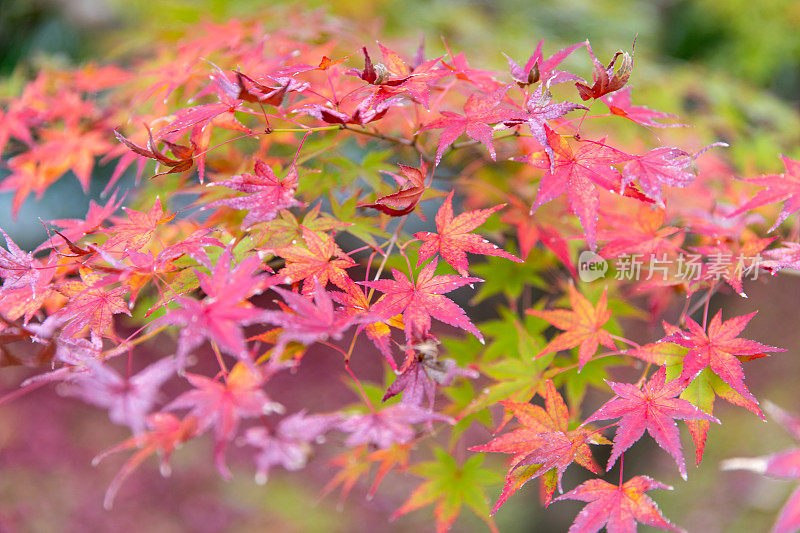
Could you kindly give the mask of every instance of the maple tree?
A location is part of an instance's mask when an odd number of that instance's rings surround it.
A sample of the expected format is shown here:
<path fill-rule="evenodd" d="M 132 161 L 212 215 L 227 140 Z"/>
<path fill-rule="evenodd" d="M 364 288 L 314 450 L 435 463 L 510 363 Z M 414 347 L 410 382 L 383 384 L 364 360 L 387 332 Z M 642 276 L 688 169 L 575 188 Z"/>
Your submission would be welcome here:
<path fill-rule="evenodd" d="M 246 455 L 260 485 L 278 468 L 297 473 L 331 452 L 334 468 L 322 493 L 340 488 L 343 499 L 377 470 L 365 494 L 380 495 L 389 477 L 408 491 L 387 491 L 395 521 L 432 504 L 436 531 L 447 531 L 466 507 L 495 531 L 494 517 L 511 498 L 529 498 L 522 487 L 538 479 L 543 506 L 568 499 L 587 502 L 569 531 L 636 531 L 636 522 L 676 531 L 645 492 L 670 487 L 641 474 L 622 482 L 623 455 L 648 433 L 688 477 L 676 420 L 683 420 L 694 439 L 696 463 L 701 462 L 713 416 L 717 396 L 763 417 L 757 396 L 744 385 L 748 363 L 782 349 L 740 337 L 756 311 L 726 319 L 710 312 L 712 296 L 727 291 L 743 296 L 748 274 L 800 269 L 796 197 L 800 163 L 784 156 L 785 173 L 739 180 L 719 141 L 679 126 L 676 115 L 635 104 L 633 48 L 601 64 L 587 40 L 547 55 L 550 44 L 540 40 L 523 67 L 508 57 L 508 72 L 472 68 L 464 51 L 430 55 L 423 44 L 407 56 L 315 14 L 306 19 L 270 30 L 254 18 L 188 32 L 177 47 L 156 45 L 110 70 L 46 67 L 14 97 L 0 101 L 1 190 L 11 190 L 14 215 L 30 194 L 40 196 L 64 176 L 74 175 L 85 191 L 99 164 L 114 162 L 100 201 L 92 201 L 85 216 L 46 221 L 47 240 L 25 251 L 0 228 L 0 365 L 26 367 L 29 374 L 0 404 L 53 383 L 67 395 L 106 411 L 111 422 L 128 427 L 134 435 L 97 457 L 134 450 L 107 490 L 106 508 L 149 455 L 160 454 L 165 475 L 169 457 L 185 442 L 208 437 L 214 444 L 211 460 L 223 478 L 233 477 L 234 446 Z M 727 463 L 771 475 L 796 478 L 796 450 L 772 458 Z M 796 493 L 777 522 L 778 532 L 797 529 Z M 327 387 L 351 387 L 355 403 L 327 394 L 307 375 L 321 375 Z M 565 474 L 575 462 L 592 478 L 575 487 Z M 798 423 L 781 411 L 770 409 L 796 436 Z M 321 362 L 327 355 L 340 367 L 343 384 Z M 610 445 L 610 458 L 598 464 L 592 450 Z M 619 485 L 600 478 L 618 465 Z M 505 468 L 489 452 L 511 455 Z M 425 479 L 415 489 L 408 486 L 409 474 Z M 610 112 L 591 115 L 596 99 Z M 660 322 L 666 335 L 652 333 Z"/>

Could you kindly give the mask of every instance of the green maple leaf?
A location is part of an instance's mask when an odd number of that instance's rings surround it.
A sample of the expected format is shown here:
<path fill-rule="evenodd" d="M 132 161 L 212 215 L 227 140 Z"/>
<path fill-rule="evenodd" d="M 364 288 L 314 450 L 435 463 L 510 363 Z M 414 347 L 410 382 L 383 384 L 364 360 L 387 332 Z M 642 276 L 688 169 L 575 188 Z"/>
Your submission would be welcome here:
<path fill-rule="evenodd" d="M 392 516 L 392 520 L 407 513 L 435 503 L 434 513 L 437 533 L 443 533 L 449 530 L 465 505 L 488 525 L 492 532 L 497 531 L 494 521 L 489 515 L 490 508 L 484 487 L 498 484 L 502 478 L 498 473 L 481 467 L 484 455 L 473 455 L 460 466 L 455 459 L 442 448 L 434 449 L 435 460 L 419 464 L 409 469 L 413 473 L 427 480 L 417 487 L 403 504 Z"/>

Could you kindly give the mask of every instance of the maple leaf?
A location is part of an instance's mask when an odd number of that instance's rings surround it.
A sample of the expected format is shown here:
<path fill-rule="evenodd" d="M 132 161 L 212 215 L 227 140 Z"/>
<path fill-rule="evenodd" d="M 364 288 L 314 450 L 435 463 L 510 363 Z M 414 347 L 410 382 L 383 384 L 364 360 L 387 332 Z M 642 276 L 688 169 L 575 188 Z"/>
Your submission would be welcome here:
<path fill-rule="evenodd" d="M 516 234 L 520 249 L 520 256 L 526 259 L 536 243 L 541 241 L 543 245 L 552 251 L 570 271 L 575 278 L 579 277 L 572 258 L 572 253 L 565 239 L 558 230 L 551 225 L 542 223 L 539 216 L 534 217 L 530 214 L 528 206 L 523 205 L 518 198 L 512 195 L 509 199 L 511 203 L 510 209 L 502 216 L 501 220 L 512 225 L 517 229 Z"/>
<path fill-rule="evenodd" d="M 103 278 L 99 274 L 92 272 L 86 268 L 81 268 L 80 273 L 81 281 L 74 280 L 65 282 L 59 287 L 59 291 L 67 297 L 69 301 L 56 314 L 68 321 L 62 333 L 68 336 L 78 336 L 88 330 L 93 337 L 98 337 L 109 334 L 113 336 L 113 315 L 121 313 L 131 316 L 128 306 L 122 296 L 128 292 L 127 288 L 123 286 L 109 289 Z"/>
<path fill-rule="evenodd" d="M 633 57 L 626 52 L 621 50 L 617 51 L 608 65 L 604 67 L 594 54 L 588 40 L 586 44 L 587 49 L 594 65 L 593 76 L 593 84 L 591 87 L 584 83 L 578 82 L 575 84 L 582 100 L 596 99 L 614 91 L 621 89 L 627 82 L 631 75 L 633 64 Z M 616 61 L 621 58 L 620 64 L 615 73 Z M 635 39 L 632 47 L 635 48 Z"/>
<path fill-rule="evenodd" d="M 439 118 L 425 125 L 420 131 L 444 128 L 439 139 L 435 163 L 438 167 L 445 150 L 463 134 L 467 134 L 470 138 L 483 144 L 488 149 L 492 159 L 496 161 L 496 154 L 492 140 L 493 128 L 487 124 L 502 122 L 513 116 L 513 111 L 499 106 L 510 86 L 504 86 L 488 94 L 471 93 L 464 106 L 464 116 L 448 111 L 440 112 L 443 118 Z"/>
<path fill-rule="evenodd" d="M 278 465 L 289 471 L 295 471 L 304 468 L 311 453 L 311 443 L 318 440 L 340 420 L 340 415 L 306 415 L 304 410 L 281 419 L 273 431 L 262 426 L 248 428 L 244 436 L 244 443 L 259 449 L 255 458 L 257 467 L 255 482 L 261 486 L 267 482 L 269 470 Z"/>
<path fill-rule="evenodd" d="M 426 337 L 431 327 L 431 317 L 471 333 L 483 342 L 483 337 L 467 316 L 463 309 L 452 301 L 441 295 L 462 286 L 482 281 L 478 278 L 449 275 L 434 275 L 438 260 L 435 259 L 422 268 L 415 281 L 411 281 L 400 271 L 392 269 L 394 280 L 380 279 L 382 280 L 361 282 L 362 285 L 379 290 L 384 293 L 383 297 L 372 306 L 372 312 L 378 317 L 387 319 L 402 312 L 405 332 L 408 342 Z"/>
<path fill-rule="evenodd" d="M 400 403 L 388 406 L 376 412 L 351 416 L 337 424 L 337 429 L 350 434 L 345 441 L 345 446 L 352 448 L 364 444 L 372 444 L 381 449 L 387 448 L 395 444 L 404 444 L 409 442 L 414 438 L 415 434 L 412 424 L 424 422 L 443 421 L 451 424 L 455 422 L 448 416 L 413 405 Z"/>
<path fill-rule="evenodd" d="M 0 276 L 3 280 L 3 289 L 12 289 L 27 286 L 35 288 L 39 280 L 44 274 L 38 261 L 34 259 L 33 254 L 29 252 L 25 252 L 0 228 L 0 233 L 3 237 L 6 243 L 6 249 L 0 248 Z"/>
<path fill-rule="evenodd" d="M 104 508 L 110 510 L 116 495 L 123 482 L 151 455 L 159 453 L 161 457 L 160 472 L 167 477 L 171 471 L 168 461 L 170 456 L 176 448 L 196 435 L 197 429 L 197 421 L 194 417 L 188 416 L 182 420 L 169 413 L 156 413 L 148 417 L 147 424 L 151 430 L 142 435 L 136 436 L 106 450 L 97 455 L 91 462 L 95 466 L 109 455 L 130 449 L 139 449 L 122 467 L 119 472 L 110 483 L 105 495 Z"/>
<path fill-rule="evenodd" d="M 692 154 L 681 149 L 668 147 L 658 147 L 640 156 L 629 156 L 633 159 L 625 165 L 622 172 L 622 185 L 623 189 L 636 179 L 645 195 L 663 207 L 662 187 L 666 185 L 672 187 L 687 187 L 696 179 L 696 173 L 692 167 L 695 160 L 701 155 L 713 147 L 727 147 L 728 143 L 720 142 L 715 142 Z"/>
<path fill-rule="evenodd" d="M 307 297 L 276 287 L 271 288 L 283 298 L 289 309 L 284 311 L 263 311 L 261 315 L 261 321 L 278 325 L 282 328 L 278 336 L 278 341 L 274 349 L 273 357 L 279 357 L 288 343 L 293 341 L 308 345 L 320 340 L 339 339 L 345 330 L 360 319 L 338 309 L 334 309 L 330 294 L 314 278 L 313 301 Z"/>
<path fill-rule="evenodd" d="M 254 168 L 255 174 L 246 174 L 237 175 L 230 179 L 210 184 L 216 186 L 224 186 L 237 191 L 249 193 L 245 196 L 220 200 L 210 203 L 209 207 L 223 205 L 237 209 L 245 209 L 249 210 L 242 223 L 245 228 L 262 221 L 269 221 L 275 218 L 279 210 L 302 205 L 294 196 L 298 183 L 298 174 L 295 166 L 291 166 L 284 178 L 278 179 L 271 168 L 264 161 L 256 159 Z"/>
<path fill-rule="evenodd" d="M 129 426 L 137 436 L 145 431 L 147 415 L 157 400 L 158 391 L 162 384 L 176 373 L 176 361 L 172 358 L 162 358 L 133 376 L 123 377 L 103 363 L 92 358 L 87 358 L 83 362 L 88 370 L 75 376 L 63 390 L 70 395 L 80 397 L 84 402 L 108 409 L 110 421 L 117 424 Z"/>
<path fill-rule="evenodd" d="M 684 317 L 688 332 L 669 326 L 668 334 L 662 341 L 671 342 L 690 349 L 684 357 L 680 379 L 690 383 L 707 366 L 744 399 L 757 405 L 757 401 L 744 384 L 744 375 L 740 360 L 735 356 L 754 356 L 766 352 L 785 351 L 785 350 L 738 337 L 757 312 L 732 318 L 723 323 L 720 310 L 710 321 L 707 333 L 702 327 L 689 317 Z M 755 413 L 764 418 L 757 407 Z"/>
<path fill-rule="evenodd" d="M 692 249 L 707 257 L 708 261 L 704 266 L 702 273 L 702 280 L 717 280 L 722 279 L 739 295 L 746 298 L 747 296 L 743 288 L 743 280 L 747 274 L 753 274 L 753 279 L 757 278 L 754 271 L 760 267 L 761 252 L 774 241 L 776 237 L 768 238 L 758 238 L 751 234 L 745 234 L 744 242 L 730 243 L 718 241 L 713 245 L 696 247 Z"/>
<path fill-rule="evenodd" d="M 375 314 L 370 311 L 372 306 L 364 289 L 349 278 L 345 277 L 343 283 L 344 292 L 334 291 L 329 292 L 331 299 L 343 306 L 340 310 L 345 314 L 355 317 L 363 316 L 368 318 Z M 370 322 L 363 325 L 368 337 L 384 356 L 393 370 L 398 368 L 392 355 L 391 344 L 391 326 L 401 329 L 403 328 L 402 317 L 398 315 L 385 321 Z"/>
<path fill-rule="evenodd" d="M 192 139 L 190 147 L 179 145 L 163 139 L 160 140 L 174 153 L 175 158 L 170 158 L 159 151 L 149 127 L 145 125 L 148 135 L 147 149 L 132 142 L 120 134 L 118 130 L 114 131 L 116 138 L 134 153 L 139 156 L 154 160 L 158 163 L 169 167 L 169 170 L 155 175 L 154 177 L 165 174 L 178 173 L 189 170 L 193 164 L 193 155 L 197 148 L 195 143 Z"/>
<path fill-rule="evenodd" d="M 542 319 L 565 331 L 554 338 L 539 353 L 536 357 L 540 357 L 548 353 L 566 350 L 579 346 L 579 370 L 595 355 L 599 344 L 611 349 L 615 349 L 614 341 L 610 334 L 601 327 L 610 319 L 612 313 L 607 308 L 607 287 L 603 291 L 594 309 L 586 298 L 578 292 L 572 283 L 568 287 L 571 310 L 544 310 L 528 309 L 527 313 Z"/>
<path fill-rule="evenodd" d="M 595 473 L 601 471 L 592 456 L 589 444 L 607 444 L 607 440 L 597 433 L 585 428 L 568 430 L 570 415 L 567 407 L 551 380 L 546 380 L 544 386 L 545 408 L 532 404 L 507 401 L 500 402 L 510 414 L 517 418 L 521 427 L 497 437 L 487 444 L 471 447 L 470 451 L 509 453 L 513 455 L 502 492 L 491 511 L 493 516 L 504 503 L 528 481 L 544 475 L 545 505 L 549 504 L 556 487 L 561 491 L 561 479 L 567 468 L 574 462 Z"/>
<path fill-rule="evenodd" d="M 656 121 L 659 119 L 673 119 L 678 118 L 674 114 L 656 111 L 644 106 L 636 106 L 632 105 L 631 96 L 631 87 L 627 87 L 602 97 L 601 101 L 606 104 L 613 115 L 621 116 L 646 127 L 682 127 L 687 125 L 679 124 L 664 124 Z"/>
<path fill-rule="evenodd" d="M 781 479 L 800 479 L 800 448 L 793 448 L 765 456 L 752 458 L 734 458 L 726 460 L 721 463 L 721 470 L 745 470 Z M 800 487 L 795 489 L 783 506 L 772 529 L 772 533 L 789 533 L 796 532 L 800 527 Z M 765 407 L 769 414 L 775 420 L 796 440 L 800 443 L 800 419 L 767 401 Z"/>
<path fill-rule="evenodd" d="M 251 369 L 244 363 L 238 362 L 221 382 L 196 374 L 184 374 L 193 389 L 182 394 L 163 409 L 168 410 L 190 409 L 188 416 L 198 419 L 197 434 L 201 434 L 213 427 L 215 439 L 214 455 L 217 468 L 221 475 L 227 479 L 232 478 L 225 461 L 225 452 L 229 443 L 235 438 L 241 418 L 250 418 L 282 411 L 282 406 L 272 401 L 261 388 L 267 377 L 257 366 Z"/>
<path fill-rule="evenodd" d="M 395 443 L 389 448 L 375 450 L 366 457 L 367 461 L 374 462 L 380 462 L 375 478 L 367 496 L 368 498 L 374 495 L 384 478 L 394 467 L 401 471 L 405 471 L 408 466 L 410 458 L 410 453 L 413 447 L 413 441 L 412 443 L 400 444 Z"/>
<path fill-rule="evenodd" d="M 230 248 L 226 248 L 218 260 L 210 277 L 201 271 L 196 273 L 206 297 L 200 301 L 185 297 L 177 297 L 173 300 L 182 307 L 170 310 L 157 323 L 183 326 L 178 339 L 177 356 L 182 369 L 189 352 L 207 339 L 213 341 L 224 351 L 237 358 L 243 357 L 246 352 L 245 339 L 242 330 L 244 326 L 258 322 L 262 319 L 263 311 L 254 307 L 246 301 L 247 297 L 262 290 L 265 280 L 262 275 L 252 276 L 253 271 L 259 268 L 260 261 L 257 255 L 250 255 L 235 267 L 231 269 L 232 255 Z"/>
<path fill-rule="evenodd" d="M 555 155 L 548 138 L 546 125 L 547 121 L 557 119 L 572 111 L 579 109 L 589 110 L 585 106 L 569 102 L 552 103 L 552 97 L 548 84 L 538 86 L 527 100 L 524 112 L 516 112 L 510 120 L 503 121 L 506 127 L 511 127 L 520 123 L 527 123 L 532 135 L 542 146 L 550 159 L 550 170 L 554 172 Z"/>
<path fill-rule="evenodd" d="M 370 106 L 379 105 L 396 95 L 405 95 L 415 101 L 420 103 L 427 109 L 429 108 L 430 84 L 446 74 L 446 71 L 435 68 L 440 58 L 419 62 L 412 68 L 395 52 L 378 43 L 383 57 L 383 62 L 374 65 L 365 46 L 361 48 L 365 58 L 365 66 L 363 71 L 352 70 L 348 73 L 357 76 L 376 87 L 365 103 Z"/>
<path fill-rule="evenodd" d="M 683 531 L 663 517 L 656 504 L 644 493 L 651 490 L 660 489 L 673 490 L 670 486 L 661 483 L 646 476 L 637 476 L 618 486 L 599 479 L 589 480 L 571 491 L 559 497 L 554 501 L 560 501 L 568 499 L 587 502 L 589 504 L 578 514 L 568 533 L 596 533 L 605 526 L 609 532 L 620 533 L 635 533 L 637 529 L 637 522 L 653 527 L 678 532 Z"/>
<path fill-rule="evenodd" d="M 774 274 L 783 269 L 788 268 L 794 270 L 800 270 L 800 243 L 784 241 L 781 248 L 772 249 L 764 252 L 764 260 L 760 262 L 759 266 L 768 270 Z"/>
<path fill-rule="evenodd" d="M 545 127 L 548 144 L 553 149 L 555 160 L 540 161 L 532 160 L 532 164 L 548 169 L 539 184 L 537 196 L 531 208 L 531 214 L 539 207 L 566 193 L 570 209 L 579 219 L 584 230 L 586 241 L 593 251 L 596 247 L 596 232 L 599 203 L 598 186 L 611 191 L 620 191 L 620 173 L 613 165 L 629 160 L 628 155 L 601 142 L 583 141 L 575 151 L 567 141 L 548 127 Z"/>
<path fill-rule="evenodd" d="M 123 207 L 128 220 L 118 217 L 111 218 L 116 223 L 106 231 L 112 236 L 102 246 L 107 249 L 122 245 L 126 249 L 142 250 L 147 247 L 155 234 L 157 226 L 170 222 L 176 214 L 166 215 L 158 196 L 149 212 L 139 212 Z"/>
<path fill-rule="evenodd" d="M 653 256 L 665 257 L 668 252 L 680 251 L 679 245 L 681 240 L 680 228 L 671 226 L 663 227 L 665 215 L 664 209 L 653 209 L 649 206 L 642 204 L 634 217 L 627 213 L 623 215 L 612 214 L 606 218 L 610 218 L 611 228 L 600 233 L 600 239 L 610 241 L 602 249 L 600 254 L 607 259 L 633 254 L 646 258 Z"/>
<path fill-rule="evenodd" d="M 303 227 L 302 234 L 307 248 L 296 245 L 275 249 L 271 251 L 286 260 L 286 266 L 277 273 L 284 283 L 297 283 L 304 279 L 302 294 L 311 295 L 314 289 L 315 283 L 324 288 L 329 281 L 344 289 L 344 279 L 348 277 L 345 269 L 355 266 L 355 262 L 339 248 L 331 235 L 325 233 L 323 238 L 316 232 Z"/>
<path fill-rule="evenodd" d="M 620 418 L 606 471 L 610 470 L 624 452 L 644 435 L 645 430 L 655 439 L 659 446 L 674 457 L 682 478 L 687 479 L 686 469 L 678 429 L 673 419 L 699 419 L 720 423 L 718 419 L 702 411 L 687 401 L 676 397 L 686 388 L 686 383 L 679 379 L 666 383 L 666 368 L 662 366 L 641 388 L 636 385 L 606 381 L 616 395 L 613 399 L 607 402 L 585 421 L 587 422 Z"/>
<path fill-rule="evenodd" d="M 748 183 L 765 187 L 752 198 L 728 215 L 732 217 L 761 206 L 779 202 L 784 202 L 783 208 L 775 222 L 768 231 L 773 232 L 778 226 L 792 214 L 800 210 L 800 161 L 781 155 L 786 171 L 779 175 L 768 175 L 744 180 Z"/>
<path fill-rule="evenodd" d="M 570 81 L 581 80 L 576 76 L 566 71 L 555 70 L 556 66 L 566 59 L 575 50 L 587 44 L 585 41 L 560 50 L 545 60 L 543 53 L 544 38 L 538 44 L 534 52 L 522 68 L 504 53 L 508 61 L 512 78 L 522 87 L 535 83 L 540 80 L 547 85 L 553 85 Z"/>
<path fill-rule="evenodd" d="M 401 402 L 417 406 L 421 405 L 425 396 L 429 401 L 429 408 L 433 408 L 436 386 L 449 386 L 455 377 L 459 375 L 476 379 L 479 375 L 476 370 L 459 368 L 455 360 L 451 359 L 438 359 L 438 342 L 432 339 L 427 342 L 419 343 L 409 348 L 406 362 L 395 380 L 388 388 L 382 400 L 382 402 L 402 392 L 403 396 Z"/>
<path fill-rule="evenodd" d="M 423 241 L 419 251 L 418 266 L 425 261 L 438 253 L 446 262 L 452 266 L 464 277 L 468 277 L 468 265 L 466 252 L 477 254 L 497 256 L 518 262 L 522 260 L 491 243 L 485 239 L 471 232 L 486 221 L 493 213 L 502 208 L 504 204 L 487 209 L 480 209 L 460 214 L 454 218 L 452 201 L 454 192 L 452 190 L 438 211 L 435 218 L 437 233 L 425 232 L 414 233 L 414 237 Z"/>
<path fill-rule="evenodd" d="M 235 81 L 230 80 L 229 75 L 218 69 L 214 77 L 217 87 L 218 94 L 224 95 L 229 99 L 278 106 L 282 103 L 288 94 L 294 92 L 302 92 L 309 87 L 308 83 L 302 82 L 290 77 L 279 77 L 273 78 L 269 76 L 265 79 L 276 86 L 271 86 L 258 82 L 239 71 L 234 71 Z M 328 60 L 326 68 L 336 63 Z"/>
<path fill-rule="evenodd" d="M 49 223 L 59 227 L 64 237 L 69 240 L 76 241 L 86 235 L 94 233 L 100 229 L 104 224 L 119 208 L 124 198 L 122 196 L 117 201 L 117 190 L 111 196 L 104 206 L 98 205 L 94 200 L 90 200 L 87 213 L 84 218 L 72 219 L 60 219 L 48 220 Z M 37 250 L 54 245 L 54 239 L 49 239 L 37 248 Z"/>
<path fill-rule="evenodd" d="M 479 455 L 471 457 L 460 466 L 451 455 L 437 447 L 434 451 L 436 460 L 416 465 L 411 470 L 416 474 L 427 479 L 413 491 L 406 501 L 391 516 L 390 521 L 418 509 L 435 503 L 434 513 L 436 524 L 436 533 L 444 533 L 450 529 L 465 505 L 488 525 L 492 532 L 498 532 L 493 520 L 487 516 L 488 507 L 483 487 L 496 482 L 496 474 L 492 471 L 481 468 L 483 457 Z"/>
<path fill-rule="evenodd" d="M 427 188 L 425 181 L 425 177 L 427 173 L 427 166 L 422 161 L 419 169 L 401 164 L 398 165 L 404 178 L 392 173 L 385 172 L 396 180 L 398 185 L 402 188 L 397 192 L 378 198 L 375 204 L 371 204 L 362 205 L 359 207 L 368 207 L 376 209 L 384 213 L 395 217 L 405 215 L 413 211 Z M 420 217 L 424 219 L 424 217 L 420 212 Z"/>

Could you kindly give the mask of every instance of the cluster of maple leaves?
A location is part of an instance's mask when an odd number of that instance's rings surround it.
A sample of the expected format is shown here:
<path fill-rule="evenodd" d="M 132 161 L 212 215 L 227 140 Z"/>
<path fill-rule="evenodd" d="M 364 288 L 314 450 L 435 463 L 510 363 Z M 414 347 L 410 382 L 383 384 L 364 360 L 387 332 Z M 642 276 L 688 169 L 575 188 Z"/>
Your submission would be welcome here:
<path fill-rule="evenodd" d="M 490 515 L 531 479 L 540 479 L 544 504 L 571 498 L 588 503 L 569 531 L 635 531 L 637 522 L 677 531 L 644 492 L 670 487 L 643 475 L 622 478 L 623 455 L 647 432 L 688 476 L 676 420 L 686 421 L 701 462 L 717 396 L 764 417 L 746 384 L 742 364 L 780 349 L 739 337 L 755 313 L 737 317 L 707 316 L 712 294 L 729 289 L 743 295 L 746 269 L 737 268 L 736 257 L 764 255 L 761 270 L 800 269 L 800 243 L 758 234 L 779 229 L 800 208 L 800 163 L 784 157 L 785 173 L 738 181 L 720 153 L 671 145 L 696 143 L 674 116 L 632 103 L 633 52 L 618 51 L 605 66 L 586 41 L 548 55 L 541 41 L 523 67 L 510 58 L 505 73 L 472 68 L 462 52 L 428 58 L 422 45 L 409 59 L 379 43 L 380 63 L 353 37 L 323 17 L 311 25 L 331 39 L 312 39 L 292 25 L 269 32 L 252 20 L 207 27 L 126 66 L 89 66 L 68 70 L 44 70 L 0 110 L 0 153 L 7 171 L 0 189 L 14 192 L 14 213 L 31 192 L 39 196 L 69 172 L 86 188 L 99 163 L 115 162 L 101 203 L 92 202 L 85 218 L 47 221 L 50 237 L 32 252 L 23 251 L 3 232 L 7 249 L 0 249 L 0 354 L 3 365 L 24 365 L 37 370 L 12 396 L 55 382 L 69 395 L 107 410 L 112 422 L 130 427 L 133 437 L 99 455 L 134 450 L 107 491 L 107 508 L 125 479 L 150 455 L 160 454 L 165 475 L 170 454 L 185 442 L 210 433 L 219 474 L 230 478 L 225 452 L 235 440 L 251 449 L 259 484 L 273 468 L 302 469 L 325 434 L 341 434 L 343 451 L 332 462 L 341 468 L 325 490 L 348 492 L 375 462 L 379 466 L 370 495 L 391 470 L 407 470 L 425 478 L 394 516 L 434 503 L 437 530 L 446 531 L 466 505 L 495 529 Z M 297 368 L 314 343 L 339 354 L 361 400 L 354 406 L 332 405 L 328 412 L 289 412 L 269 395 L 271 376 Z M 584 246 L 608 260 L 635 255 L 645 264 L 640 279 L 604 279 L 579 286 L 574 258 Z M 502 492 L 490 511 L 484 487 L 496 481 L 479 452 L 462 463 L 453 458 L 456 445 L 512 455 Z M 601 476 L 591 447 L 612 445 L 606 471 L 620 463 L 620 484 L 593 479 L 563 493 L 562 476 L 573 462 Z M 352 358 L 380 358 L 395 376 L 388 384 L 364 384 L 349 366 Z M 623 336 L 618 319 L 627 314 L 666 331 L 643 346 Z M 455 289 L 479 286 L 473 303 L 496 295 L 495 319 L 479 324 Z M 698 275 L 688 280 L 672 267 L 662 276 L 647 275 L 651 259 L 675 266 L 687 252 L 703 256 Z M 583 399 L 590 386 L 612 397 L 587 417 Z M 156 339 L 176 337 L 175 349 L 147 365 Z M 445 338 L 434 320 L 465 331 L 480 342 Z M 609 366 L 639 371 L 631 383 L 606 380 Z M 168 380 L 182 381 L 186 391 L 165 402 L 161 388 Z M 782 202 L 784 207 L 772 225 L 753 211 Z M 615 131 L 635 127 L 637 143 L 615 145 Z M 756 463 L 759 471 L 787 475 L 775 458 Z M 125 173 L 136 174 L 137 191 L 121 192 L 117 186 Z M 420 226 L 427 205 L 439 205 L 432 225 Z M 785 512 L 777 530 L 794 530 L 799 521 Z M 375 349 L 354 351 L 359 335 L 365 334 Z M 436 436 L 450 427 L 450 448 L 439 447 Z M 636 295 L 643 304 L 638 314 L 623 304 Z M 560 68 L 569 60 L 589 80 Z M 734 259 L 720 270 L 720 257 Z"/>

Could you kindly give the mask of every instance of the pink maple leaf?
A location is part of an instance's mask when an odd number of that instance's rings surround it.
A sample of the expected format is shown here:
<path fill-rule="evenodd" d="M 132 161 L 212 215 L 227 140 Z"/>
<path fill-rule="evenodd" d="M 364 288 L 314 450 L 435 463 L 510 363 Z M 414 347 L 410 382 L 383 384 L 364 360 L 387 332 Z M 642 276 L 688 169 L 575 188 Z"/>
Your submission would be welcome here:
<path fill-rule="evenodd" d="M 307 297 L 276 287 L 271 288 L 282 297 L 289 309 L 285 311 L 264 311 L 261 316 L 262 321 L 282 326 L 275 349 L 276 354 L 272 357 L 277 357 L 281 354 L 288 343 L 293 341 L 308 345 L 320 340 L 339 339 L 346 329 L 363 317 L 355 317 L 341 309 L 335 309 L 329 293 L 325 291 L 315 277 L 315 288 L 313 292 L 313 301 Z"/>
<path fill-rule="evenodd" d="M 415 282 L 410 280 L 400 271 L 392 269 L 393 280 L 384 279 L 373 281 L 361 282 L 361 284 L 384 292 L 384 297 L 373 305 L 372 310 L 375 315 L 385 320 L 402 312 L 407 342 L 426 337 L 431 327 L 431 317 L 446 323 L 465 330 L 473 334 L 483 343 L 482 335 L 469 319 L 463 309 L 452 301 L 441 295 L 462 286 L 482 281 L 478 278 L 449 275 L 434 276 L 438 260 L 434 260 L 423 267 Z"/>
<path fill-rule="evenodd" d="M 718 419 L 702 411 L 687 401 L 677 397 L 686 387 L 686 382 L 678 379 L 665 384 L 666 368 L 662 366 L 641 388 L 631 384 L 606 381 L 616 395 L 587 419 L 586 423 L 601 420 L 620 418 L 606 471 L 611 469 L 620 455 L 644 435 L 645 430 L 655 439 L 659 446 L 674 457 L 682 478 L 687 479 L 685 463 L 681 447 L 680 436 L 674 419 L 684 419 L 705 420 L 720 423 Z"/>
<path fill-rule="evenodd" d="M 618 486 L 599 479 L 591 479 L 553 501 L 560 501 L 570 499 L 589 503 L 577 516 L 568 533 L 596 533 L 605 526 L 607 531 L 615 533 L 635 533 L 637 529 L 636 523 L 639 522 L 652 527 L 679 532 L 684 531 L 664 518 L 654 501 L 644 494 L 645 492 L 656 489 L 673 490 L 671 487 L 645 476 L 637 476 Z"/>
<path fill-rule="evenodd" d="M 676 115 L 668 113 L 652 110 L 644 106 L 636 106 L 632 105 L 631 96 L 631 87 L 626 87 L 622 89 L 602 97 L 600 100 L 608 106 L 611 113 L 628 119 L 638 124 L 648 127 L 681 127 L 686 125 L 680 124 L 664 124 L 656 121 L 659 119 L 675 119 Z"/>
<path fill-rule="evenodd" d="M 298 184 L 298 174 L 295 166 L 290 167 L 285 177 L 279 179 L 270 167 L 263 160 L 255 159 L 255 174 L 246 174 L 237 175 L 230 179 L 211 184 L 217 186 L 224 186 L 237 191 L 247 193 L 246 196 L 224 199 L 211 203 L 209 207 L 223 205 L 237 209 L 245 209 L 249 210 L 242 223 L 244 227 L 248 227 L 257 222 L 268 221 L 274 219 L 279 210 L 301 205 L 294 197 Z"/>
<path fill-rule="evenodd" d="M 260 261 L 257 255 L 248 256 L 234 268 L 231 268 L 232 259 L 231 248 L 227 248 L 219 258 L 211 276 L 201 272 L 196 273 L 206 297 L 200 301 L 185 297 L 178 297 L 173 300 L 182 308 L 169 310 L 159 323 L 183 326 L 179 334 L 177 356 L 182 368 L 188 353 L 207 339 L 216 343 L 220 349 L 237 358 L 242 358 L 246 354 L 245 338 L 241 327 L 261 321 L 263 311 L 250 305 L 245 299 L 262 290 L 266 281 L 263 275 L 251 275 L 260 267 Z"/>
<path fill-rule="evenodd" d="M 189 414 L 198 420 L 198 434 L 213 428 L 215 440 L 214 455 L 217 468 L 222 476 L 228 479 L 232 476 L 225 463 L 225 452 L 229 443 L 235 438 L 241 419 L 255 417 L 281 411 L 283 406 L 272 401 L 262 389 L 262 385 L 266 380 L 266 376 L 258 367 L 250 368 L 246 364 L 238 362 L 222 382 L 197 374 L 186 374 L 186 378 L 194 389 L 184 393 L 170 403 L 164 410 L 190 409 Z"/>
<path fill-rule="evenodd" d="M 699 372 L 708 367 L 743 397 L 757 405 L 757 401 L 744 384 L 744 375 L 740 360 L 735 356 L 752 356 L 766 352 L 785 350 L 738 337 L 749 322 L 755 316 L 756 312 L 732 318 L 723 323 L 720 310 L 710 321 L 707 333 L 702 327 L 689 317 L 685 318 L 688 331 L 675 330 L 662 340 L 690 348 L 683 360 L 683 367 L 680 380 L 691 381 Z M 756 406 L 757 413 L 764 418 Z"/>
<path fill-rule="evenodd" d="M 509 87 L 504 86 L 488 94 L 473 93 L 468 98 L 464 106 L 464 115 L 446 111 L 441 112 L 443 118 L 439 118 L 425 125 L 421 130 L 443 129 L 439 140 L 435 163 L 438 167 L 445 150 L 464 133 L 471 138 L 483 144 L 488 149 L 492 159 L 496 160 L 496 154 L 492 140 L 493 129 L 488 124 L 501 122 L 514 115 L 511 110 L 499 107 Z"/>

